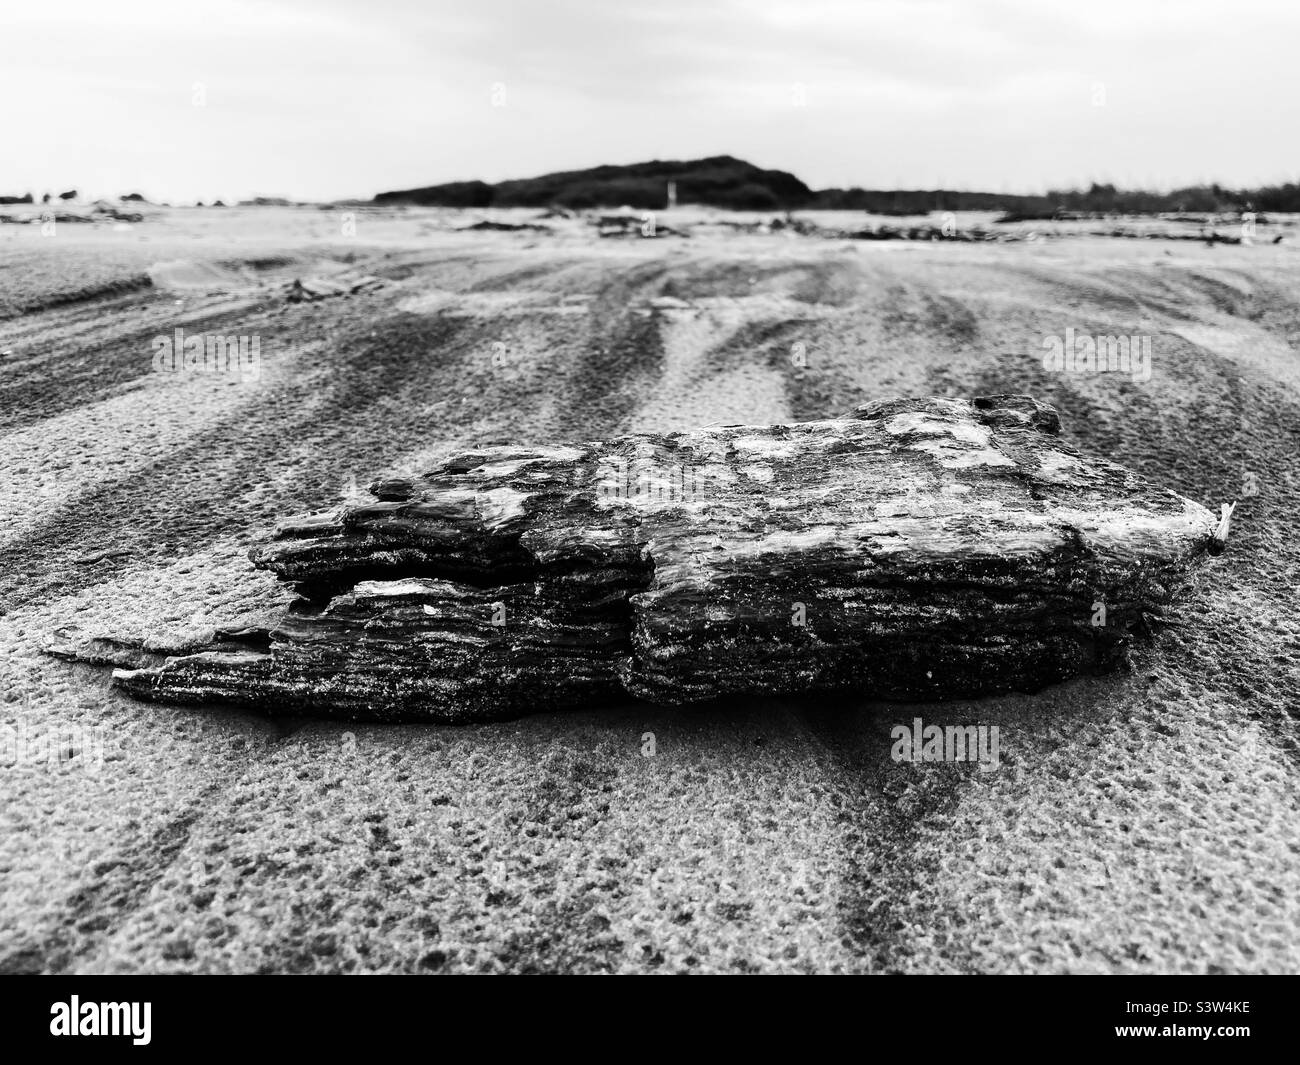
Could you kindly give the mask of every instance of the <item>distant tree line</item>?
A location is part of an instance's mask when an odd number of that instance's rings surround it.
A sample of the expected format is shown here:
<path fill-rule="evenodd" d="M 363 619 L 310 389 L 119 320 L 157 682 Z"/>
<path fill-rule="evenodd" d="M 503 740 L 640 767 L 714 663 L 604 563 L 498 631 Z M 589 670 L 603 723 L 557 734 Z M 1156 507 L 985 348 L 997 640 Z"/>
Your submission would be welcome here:
<path fill-rule="evenodd" d="M 1113 184 L 1094 184 L 1085 190 L 1066 190 L 1049 192 L 1047 198 L 1054 205 L 1073 211 L 1096 211 L 1114 213 L 1225 212 L 1255 211 L 1300 212 L 1300 185 L 1292 183 L 1254 188 L 1231 189 L 1218 184 L 1190 186 L 1163 193 L 1140 190 L 1117 189 Z"/>
<path fill-rule="evenodd" d="M 579 171 L 555 173 L 527 179 L 506 181 L 493 185 L 478 181 L 458 182 L 424 188 L 382 193 L 375 197 L 375 203 L 406 203 L 453 207 L 548 207 L 585 208 L 626 206 L 654 211 L 665 208 L 668 182 L 675 182 L 679 202 L 749 210 L 778 210 L 809 206 L 816 194 L 795 176 L 784 171 L 766 170 L 727 156 L 685 162 L 658 161 L 622 166 L 602 166 Z"/>
<path fill-rule="evenodd" d="M 1125 189 L 1096 182 L 1085 188 L 1053 190 L 1041 195 L 944 190 L 811 189 L 790 172 L 763 169 L 728 155 L 690 161 L 657 161 L 621 166 L 611 165 L 492 184 L 481 181 L 464 181 L 378 194 L 372 201 L 380 205 L 401 203 L 458 208 L 517 207 L 613 208 L 625 206 L 641 210 L 664 210 L 669 182 L 675 183 L 678 203 L 755 211 L 785 211 L 813 209 L 853 210 L 886 215 L 917 215 L 937 211 L 1001 211 L 1009 218 L 1048 218 L 1078 214 L 1300 212 L 1300 183 L 1233 189 L 1217 184 L 1190 186 L 1167 192 Z M 31 193 L 21 196 L 0 195 L 0 204 L 33 204 Z M 262 197 L 247 204 L 288 204 L 287 200 Z M 62 200 L 76 197 L 74 190 L 60 194 Z M 144 202 L 138 193 L 122 199 Z"/>

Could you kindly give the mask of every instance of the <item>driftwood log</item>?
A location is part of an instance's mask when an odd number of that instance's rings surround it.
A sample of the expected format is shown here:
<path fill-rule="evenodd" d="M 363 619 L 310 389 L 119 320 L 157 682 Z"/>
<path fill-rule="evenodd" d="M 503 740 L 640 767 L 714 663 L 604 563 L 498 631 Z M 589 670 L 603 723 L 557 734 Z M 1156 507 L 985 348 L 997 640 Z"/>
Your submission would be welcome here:
<path fill-rule="evenodd" d="M 1130 633 L 1178 592 L 1195 557 L 1215 546 L 1215 517 L 1204 507 L 1061 442 L 1057 412 L 1025 395 L 920 400 L 878 402 L 836 419 L 789 425 L 719 427 L 558 447 L 505 446 L 468 450 L 416 479 L 372 484 L 373 501 L 291 521 L 250 557 L 297 587 L 301 597 L 275 625 L 220 633 L 210 647 L 145 668 L 115 671 L 116 683 L 139 697 L 178 703 L 234 703 L 278 713 L 463 722 L 634 696 L 662 703 L 684 703 L 730 694 L 849 690 L 886 699 L 918 700 L 1037 689 L 1089 667 L 1113 665 Z"/>

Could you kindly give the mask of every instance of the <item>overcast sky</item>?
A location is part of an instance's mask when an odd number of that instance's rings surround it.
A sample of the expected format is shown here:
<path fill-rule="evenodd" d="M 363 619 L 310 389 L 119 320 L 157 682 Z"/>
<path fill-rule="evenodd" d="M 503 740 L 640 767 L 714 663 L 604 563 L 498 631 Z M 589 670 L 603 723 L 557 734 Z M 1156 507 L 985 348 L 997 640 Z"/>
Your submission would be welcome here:
<path fill-rule="evenodd" d="M 1094 0 L 1072 4 L 1027 0 L 372 0 L 0 0 L 0 97 L 7 102 L 0 151 L 0 193 L 78 188 L 98 195 L 137 191 L 174 202 L 269 195 L 327 200 L 468 178 L 497 180 L 604 163 L 729 154 L 795 173 L 812 186 L 935 187 L 1028 192 L 1098 180 L 1158 188 L 1210 179 L 1237 185 L 1292 180 L 1300 173 L 1300 4 L 1292 0 Z"/>

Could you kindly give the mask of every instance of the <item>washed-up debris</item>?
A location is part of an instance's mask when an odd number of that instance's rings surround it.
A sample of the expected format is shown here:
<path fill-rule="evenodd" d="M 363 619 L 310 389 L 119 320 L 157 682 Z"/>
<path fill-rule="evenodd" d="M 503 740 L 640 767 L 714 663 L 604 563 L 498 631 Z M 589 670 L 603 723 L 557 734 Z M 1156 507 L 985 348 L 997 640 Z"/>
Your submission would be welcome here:
<path fill-rule="evenodd" d="M 996 224 L 1008 224 L 1026 222 L 1060 222 L 1085 220 L 1104 216 L 1094 213 L 1090 213 L 1070 211 L 1062 208 L 1039 211 L 1032 210 L 1007 211 L 994 220 Z"/>
<path fill-rule="evenodd" d="M 129 549 L 107 549 L 77 557 L 73 560 L 76 565 L 88 565 L 121 557 L 125 557 L 134 553 Z"/>
<path fill-rule="evenodd" d="M 784 217 L 764 218 L 709 218 L 694 225 L 692 229 L 723 229 L 738 233 L 765 235 L 775 233 L 793 234 L 799 237 L 837 237 L 839 230 L 827 230 L 805 218 L 796 218 L 792 214 Z"/>
<path fill-rule="evenodd" d="M 1119 227 L 1114 227 L 1110 229 L 1090 231 L 1089 235 L 1121 239 L 1141 239 L 1200 242 L 1209 245 L 1219 244 L 1238 245 L 1243 243 L 1242 235 L 1235 234 L 1225 234 L 1213 229 L 1203 229 L 1198 232 L 1175 232 L 1166 230 Z"/>
<path fill-rule="evenodd" d="M 642 215 L 630 214 L 604 215 L 591 221 L 598 229 L 598 235 L 603 238 L 614 237 L 614 238 L 627 237 L 647 239 L 655 239 L 665 237 L 689 237 L 690 233 L 669 226 L 661 222 L 653 213 L 648 212 Z"/>
<path fill-rule="evenodd" d="M 489 220 L 482 220 L 473 224 L 461 227 L 460 231 L 489 231 L 512 232 L 528 231 L 549 233 L 553 231 L 551 227 L 532 223 L 513 223 Z"/>
<path fill-rule="evenodd" d="M 0 224 L 45 224 L 52 221 L 59 224 L 92 224 L 103 219 L 92 214 L 43 208 L 22 214 L 0 214 Z"/>
<path fill-rule="evenodd" d="M 1057 412 L 1027 396 L 993 396 L 968 401 L 941 398 L 881 401 L 835 419 L 790 425 L 716 426 L 684 433 L 630 436 L 572 446 L 498 446 L 466 450 L 418 477 L 375 482 L 369 500 L 287 522 L 250 557 L 303 595 L 278 620 L 237 635 L 219 629 L 207 647 L 145 668 L 115 671 L 116 683 L 138 697 L 169 702 L 239 704 L 277 714 L 316 713 L 347 718 L 473 721 L 634 696 L 662 703 L 696 702 L 730 694 L 850 690 L 870 697 L 922 700 L 1041 688 L 1087 668 L 1115 665 L 1129 636 L 1181 589 L 1195 559 L 1222 546 L 1214 537 L 1224 526 L 1205 508 L 1104 459 L 1086 458 L 1060 440 Z"/>
<path fill-rule="evenodd" d="M 109 205 L 96 204 L 92 207 L 82 210 L 54 210 L 48 207 L 37 206 L 27 212 L 20 214 L 0 214 L 0 224 L 44 224 L 52 221 L 58 224 L 92 224 L 102 222 L 117 222 L 138 223 L 144 221 L 144 215 L 137 212 L 123 212 Z"/>
<path fill-rule="evenodd" d="M 708 228 L 713 227 L 746 234 L 765 235 L 775 233 L 791 233 L 803 236 L 822 236 L 829 235 L 821 227 L 810 221 L 788 214 L 783 217 L 779 216 L 769 218 L 749 219 L 711 218 L 698 224 L 698 227 Z"/>
<path fill-rule="evenodd" d="M 805 219 L 788 215 L 784 218 L 774 218 L 770 224 L 770 228 L 774 232 L 790 231 L 803 236 L 812 236 L 821 235 L 823 231 L 819 225 Z"/>
<path fill-rule="evenodd" d="M 749 234 L 767 234 L 773 232 L 773 223 L 766 220 L 745 220 L 721 219 L 713 219 L 701 224 L 707 227 L 719 228 L 735 232 Z"/>
<path fill-rule="evenodd" d="M 92 209 L 95 213 L 118 222 L 135 223 L 142 223 L 145 219 L 144 214 L 136 211 L 125 211 L 111 204 L 103 202 L 97 202 Z"/>
<path fill-rule="evenodd" d="M 382 287 L 385 283 L 383 279 L 369 275 L 356 279 L 341 281 L 318 278 L 295 279 L 286 286 L 285 297 L 290 303 L 310 302 L 328 298 L 357 294 L 370 291 Z"/>
<path fill-rule="evenodd" d="M 1023 233 L 994 232 L 977 227 L 963 228 L 950 225 L 937 225 L 929 224 L 904 227 L 888 224 L 883 224 L 855 231 L 843 231 L 835 235 L 841 238 L 857 240 L 882 241 L 898 240 L 917 241 L 984 242 L 1014 242 L 1028 239 L 1028 235 Z"/>

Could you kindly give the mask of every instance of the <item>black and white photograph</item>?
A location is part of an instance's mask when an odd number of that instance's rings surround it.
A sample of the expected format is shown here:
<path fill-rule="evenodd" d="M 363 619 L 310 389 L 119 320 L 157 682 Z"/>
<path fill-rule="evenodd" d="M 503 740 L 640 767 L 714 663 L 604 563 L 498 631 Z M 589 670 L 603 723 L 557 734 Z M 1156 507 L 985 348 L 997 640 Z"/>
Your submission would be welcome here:
<path fill-rule="evenodd" d="M 146 1045 L 167 1011 L 132 979 L 234 975 L 1100 975 L 1154 981 L 1085 1020 L 1110 1043 L 1252 1041 L 1250 998 L 1154 978 L 1296 975 L 1300 957 L 1300 8 L 1283 0 L 753 0 L 116 0 L 2 5 L 0 198 L 0 974 L 53 977 L 36 1027 L 52 1041 Z"/>

